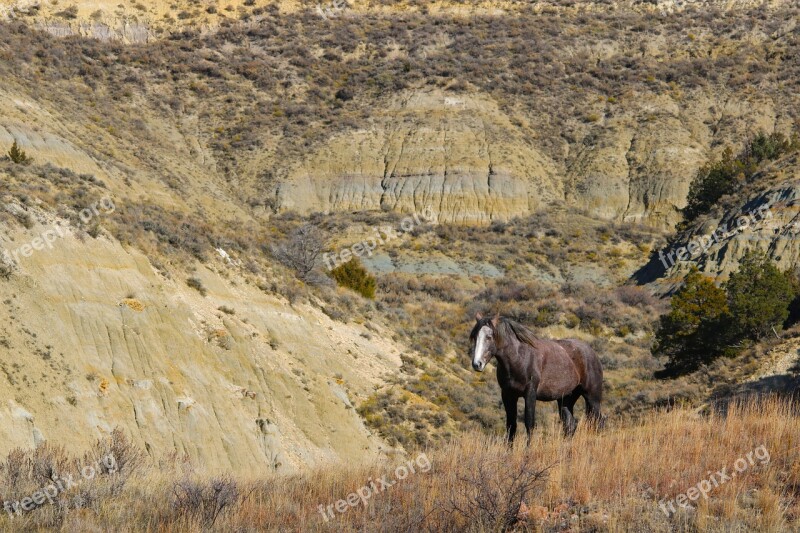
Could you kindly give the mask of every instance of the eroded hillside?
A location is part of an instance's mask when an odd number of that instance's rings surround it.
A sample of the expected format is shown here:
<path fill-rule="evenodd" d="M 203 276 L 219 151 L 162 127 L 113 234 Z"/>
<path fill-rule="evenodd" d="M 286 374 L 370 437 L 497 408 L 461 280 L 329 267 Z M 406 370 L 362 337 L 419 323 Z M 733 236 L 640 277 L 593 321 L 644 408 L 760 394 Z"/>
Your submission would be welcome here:
<path fill-rule="evenodd" d="M 183 453 L 204 466 L 237 470 L 291 468 L 332 459 L 360 461 L 396 445 L 422 445 L 475 427 L 496 430 L 493 381 L 471 374 L 463 362 L 464 342 L 474 310 L 490 307 L 523 319 L 552 336 L 576 336 L 594 343 L 609 370 L 608 412 L 632 412 L 675 395 L 649 380 L 660 362 L 650 355 L 652 323 L 662 306 L 642 291 L 619 289 L 679 217 L 690 183 L 700 165 L 759 131 L 791 132 L 798 119 L 798 10 L 791 3 L 704 10 L 512 5 L 432 9 L 355 8 L 340 16 L 320 16 L 313 8 L 249 5 L 246 0 L 224 24 L 195 27 L 171 23 L 154 39 L 112 35 L 97 41 L 94 29 L 74 31 L 92 13 L 81 3 L 72 20 L 50 10 L 0 23 L 0 146 L 4 153 L 14 142 L 34 160 L 30 165 L 0 162 L 2 246 L 11 256 L 3 262 L 0 344 L 3 435 L 1 452 L 54 440 L 78 450 L 119 424 L 150 454 Z M 276 262 L 271 247 L 306 221 L 328 232 L 328 251 L 350 247 L 382 224 L 397 226 L 402 216 L 425 210 L 435 213 L 433 219 L 363 260 L 377 277 L 377 300 L 366 300 L 326 282 L 304 285 Z M 81 210 L 110 199 L 115 207 L 82 220 Z M 22 253 L 37 237 L 59 234 L 45 249 Z M 168 15 L 166 6 L 141 4 L 156 19 Z M 138 35 L 138 22 L 123 16 L 123 26 Z M 787 195 L 777 188 L 771 195 L 777 208 Z"/>
<path fill-rule="evenodd" d="M 130 43 L 140 43 L 167 38 L 174 32 L 185 30 L 212 32 L 231 25 L 241 20 L 259 22 L 269 15 L 298 13 L 309 10 L 323 19 L 371 14 L 391 16 L 401 13 L 413 13 L 462 17 L 481 16 L 507 16 L 531 9 L 537 12 L 557 12 L 568 15 L 591 13 L 608 9 L 607 3 L 590 0 L 550 0 L 531 4 L 517 0 L 434 0 L 423 3 L 405 0 L 333 0 L 322 2 L 311 0 L 232 0 L 222 4 L 214 1 L 202 2 L 142 0 L 131 5 L 105 0 L 75 0 L 66 5 L 35 0 L 3 0 L 0 4 L 0 19 L 23 20 L 28 24 L 59 37 L 78 35 L 92 38 Z M 791 4 L 790 0 L 705 0 L 686 2 L 675 0 L 658 0 L 650 2 L 625 0 L 614 2 L 616 6 L 648 13 L 669 13 L 693 8 L 732 10 L 761 7 L 776 8 Z"/>
<path fill-rule="evenodd" d="M 78 38 L 58 39 L 36 36 L 18 22 L 4 26 L 5 141 L 15 137 L 34 154 L 52 141 L 90 155 L 103 172 L 155 191 L 167 186 L 191 203 L 241 216 L 287 210 L 330 212 L 380 208 L 402 212 L 436 203 L 442 222 L 482 223 L 530 214 L 554 204 L 565 204 L 600 218 L 670 226 L 679 220 L 690 180 L 704 162 L 759 131 L 790 133 L 797 122 L 797 7 L 779 4 L 745 10 L 690 9 L 655 14 L 632 9 L 586 13 L 516 7 L 515 16 L 476 14 L 466 24 L 452 12 L 424 15 L 413 10 L 386 15 L 360 9 L 340 17 L 321 17 L 313 10 L 268 11 L 261 19 L 237 22 L 208 33 L 189 29 L 163 40 L 128 46 Z M 35 123 L 40 133 L 27 138 Z"/>
<path fill-rule="evenodd" d="M 797 198 L 800 184 L 800 169 L 797 152 L 763 166 L 740 191 L 724 197 L 709 213 L 705 213 L 672 238 L 668 246 L 655 252 L 648 263 L 635 276 L 640 282 L 649 283 L 659 292 L 667 292 L 675 288 L 692 266 L 723 283 L 737 267 L 747 251 L 762 251 L 782 270 L 797 269 L 800 259 L 797 236 L 799 231 L 800 203 Z"/>
<path fill-rule="evenodd" d="M 387 447 L 366 429 L 352 406 L 400 366 L 399 353 L 405 349 L 376 325 L 335 322 L 312 305 L 291 305 L 277 294 L 266 294 L 238 259 L 210 258 L 191 275 L 194 282 L 187 284 L 181 271 L 157 270 L 139 250 L 123 246 L 105 230 L 89 233 L 32 205 L 24 206 L 5 196 L 4 208 L 25 217 L 27 228 L 5 222 L 1 245 L 15 257 L 13 273 L 1 281 L 3 298 L 0 330 L 2 390 L 0 454 L 17 447 L 28 448 L 50 440 L 76 450 L 120 427 L 155 458 L 177 452 L 205 468 L 254 473 L 255 469 L 291 469 L 332 460 L 366 460 Z M 25 246 L 48 236 L 51 243 L 27 256 Z"/>

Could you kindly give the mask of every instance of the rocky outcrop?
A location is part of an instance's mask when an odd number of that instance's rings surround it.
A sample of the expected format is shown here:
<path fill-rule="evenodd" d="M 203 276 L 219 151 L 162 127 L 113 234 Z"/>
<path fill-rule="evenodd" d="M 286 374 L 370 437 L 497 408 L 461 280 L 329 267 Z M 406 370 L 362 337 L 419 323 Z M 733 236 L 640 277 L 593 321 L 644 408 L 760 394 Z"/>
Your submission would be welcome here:
<path fill-rule="evenodd" d="M 796 154 L 768 166 L 754 178 L 753 187 L 736 201 L 714 214 L 702 217 L 691 227 L 677 236 L 669 246 L 655 252 L 649 263 L 633 276 L 640 283 L 650 283 L 657 292 L 669 292 L 679 286 L 686 273 L 692 266 L 696 266 L 704 273 L 721 282 L 737 269 L 740 260 L 750 249 L 765 252 L 781 270 L 797 267 L 800 263 L 800 157 Z"/>
<path fill-rule="evenodd" d="M 521 124 L 507 115 L 488 95 L 455 95 L 435 90 L 411 92 L 387 105 L 370 127 L 334 136 L 289 170 L 287 178 L 278 186 L 277 207 L 302 213 L 384 209 L 412 213 L 431 207 L 442 223 L 481 224 L 529 214 L 556 204 L 566 204 L 599 218 L 620 221 L 634 221 L 669 227 L 678 221 L 691 182 L 700 166 L 728 146 L 737 148 L 753 131 L 789 130 L 790 125 L 778 119 L 779 104 L 764 96 L 709 95 L 700 91 L 677 100 L 667 95 L 632 94 L 619 108 L 591 118 L 595 122 L 579 129 L 563 160 L 548 156 Z"/>
<path fill-rule="evenodd" d="M 105 41 L 118 41 L 128 44 L 146 43 L 155 37 L 150 24 L 139 22 L 135 19 L 131 20 L 126 18 L 118 19 L 110 19 L 106 21 L 83 21 L 72 24 L 64 21 L 50 18 L 37 22 L 36 27 L 57 37 L 67 37 L 77 35 Z"/>
<path fill-rule="evenodd" d="M 489 98 L 448 95 L 439 91 L 412 93 L 396 100 L 386 111 L 378 115 L 375 126 L 336 136 L 295 168 L 277 192 L 280 208 L 303 212 L 369 210 L 385 209 L 406 212 L 419 212 L 431 207 L 441 222 L 480 223 L 527 214 L 563 198 L 563 186 L 557 181 L 555 164 L 529 145 L 508 117 Z"/>
<path fill-rule="evenodd" d="M 607 219 L 665 224 L 674 222 L 678 209 L 683 207 L 690 183 L 699 168 L 706 160 L 710 151 L 685 123 L 681 111 L 676 109 L 671 112 L 667 109 L 649 116 L 645 110 L 632 116 L 610 120 L 604 128 L 591 132 L 576 150 L 576 154 L 566 173 L 570 187 L 566 198 L 576 205 L 583 206 L 596 216 Z"/>

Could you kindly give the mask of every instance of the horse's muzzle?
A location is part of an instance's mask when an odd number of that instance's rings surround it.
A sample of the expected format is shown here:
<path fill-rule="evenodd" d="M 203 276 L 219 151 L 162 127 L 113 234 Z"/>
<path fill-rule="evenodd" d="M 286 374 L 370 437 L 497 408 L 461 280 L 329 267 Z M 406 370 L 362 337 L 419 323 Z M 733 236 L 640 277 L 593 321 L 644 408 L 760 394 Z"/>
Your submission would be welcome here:
<path fill-rule="evenodd" d="M 485 363 L 481 362 L 473 362 L 472 365 L 473 369 L 479 372 L 483 371 L 485 367 Z"/>

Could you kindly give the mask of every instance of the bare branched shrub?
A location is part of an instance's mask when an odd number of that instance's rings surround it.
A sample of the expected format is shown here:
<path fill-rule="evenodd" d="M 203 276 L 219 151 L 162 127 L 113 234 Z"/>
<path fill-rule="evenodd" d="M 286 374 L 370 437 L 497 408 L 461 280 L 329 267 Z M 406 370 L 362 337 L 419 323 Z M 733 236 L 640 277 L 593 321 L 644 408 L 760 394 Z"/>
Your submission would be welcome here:
<path fill-rule="evenodd" d="M 63 447 L 45 443 L 32 450 L 14 449 L 0 464 L 0 499 L 10 502 L 18 502 L 28 498 L 34 499 L 30 508 L 18 508 L 14 511 L 26 524 L 22 529 L 53 528 L 60 529 L 71 510 L 80 509 L 96 514 L 106 504 L 121 495 L 129 475 L 144 462 L 143 452 L 131 444 L 122 431 L 117 429 L 108 437 L 97 441 L 94 447 L 82 456 L 69 456 Z"/>
<path fill-rule="evenodd" d="M 298 278 L 305 282 L 312 281 L 314 270 L 325 246 L 326 239 L 320 230 L 312 224 L 305 224 L 292 231 L 286 239 L 272 247 L 272 255 L 285 266 L 294 271 Z"/>
<path fill-rule="evenodd" d="M 193 519 L 200 520 L 204 528 L 209 528 L 213 526 L 217 519 L 224 510 L 237 504 L 240 500 L 240 491 L 238 485 L 232 478 L 226 477 L 212 479 L 207 482 L 193 480 L 186 478 L 176 483 L 174 489 L 174 497 L 173 508 L 180 515 L 184 515 Z"/>
<path fill-rule="evenodd" d="M 144 465 L 146 457 L 145 452 L 130 441 L 122 429 L 116 427 L 109 437 L 98 440 L 90 451 L 84 455 L 83 463 L 96 465 L 99 475 L 113 475 L 113 485 L 110 490 L 115 494 L 121 491 L 130 476 Z"/>
<path fill-rule="evenodd" d="M 9 495 L 20 495 L 30 492 L 50 483 L 62 476 L 70 470 L 72 463 L 62 447 L 53 445 L 49 443 L 45 443 L 32 451 L 25 451 L 21 449 L 12 450 L 6 458 L 0 465 L 2 488 L 10 491 Z"/>
<path fill-rule="evenodd" d="M 9 453 L 5 460 L 0 466 L 0 473 L 2 474 L 4 482 L 3 485 L 9 487 L 17 487 L 26 476 L 29 469 L 29 459 L 24 450 L 17 448 Z"/>
<path fill-rule="evenodd" d="M 656 299 L 644 288 L 630 285 L 626 285 L 616 289 L 616 297 L 624 304 L 635 307 L 647 307 L 655 304 Z"/>
<path fill-rule="evenodd" d="M 441 504 L 441 512 L 454 517 L 457 521 L 469 523 L 472 528 L 491 531 L 505 531 L 517 524 L 521 518 L 520 510 L 524 503 L 546 478 L 550 467 L 540 468 L 526 460 L 517 462 L 506 456 L 499 456 L 488 459 L 484 457 L 466 458 L 457 476 L 459 482 L 454 485 L 451 496 Z"/>
<path fill-rule="evenodd" d="M 64 475 L 70 468 L 71 462 L 63 448 L 49 443 L 45 443 L 37 448 L 32 452 L 30 478 L 37 486 L 42 486 L 52 482 L 60 476 Z"/>

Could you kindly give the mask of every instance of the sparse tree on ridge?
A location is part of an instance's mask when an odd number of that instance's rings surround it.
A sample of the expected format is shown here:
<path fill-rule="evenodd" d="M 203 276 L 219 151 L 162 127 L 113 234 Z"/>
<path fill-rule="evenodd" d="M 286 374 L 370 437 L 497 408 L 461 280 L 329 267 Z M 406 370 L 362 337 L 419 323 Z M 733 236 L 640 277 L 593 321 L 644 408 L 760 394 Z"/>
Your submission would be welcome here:
<path fill-rule="evenodd" d="M 694 370 L 723 354 L 733 355 L 749 342 L 758 341 L 781 328 L 787 319 L 799 285 L 789 273 L 781 272 L 763 252 L 749 251 L 741 260 L 738 268 L 722 288 L 717 287 L 712 280 L 703 276 L 696 267 L 688 274 L 682 287 L 672 298 L 670 312 L 661 316 L 652 353 L 669 357 L 665 370 L 657 373 L 658 377 L 672 376 Z"/>
<path fill-rule="evenodd" d="M 272 247 L 272 252 L 275 258 L 285 266 L 293 270 L 299 279 L 305 282 L 311 281 L 312 274 L 318 263 L 319 258 L 325 246 L 325 239 L 321 231 L 315 226 L 311 224 L 304 224 L 291 232 L 287 239 Z"/>
<path fill-rule="evenodd" d="M 17 164 L 29 164 L 32 160 L 26 153 L 26 152 L 19 147 L 17 141 L 15 140 L 7 154 L 8 158 L 13 162 Z"/>
<path fill-rule="evenodd" d="M 671 374 L 694 370 L 702 364 L 714 358 L 720 352 L 721 326 L 730 316 L 725 291 L 716 286 L 711 279 L 703 276 L 695 266 L 687 276 L 683 285 L 671 299 L 671 311 L 661 317 L 652 353 L 669 356 L 666 373 Z"/>

